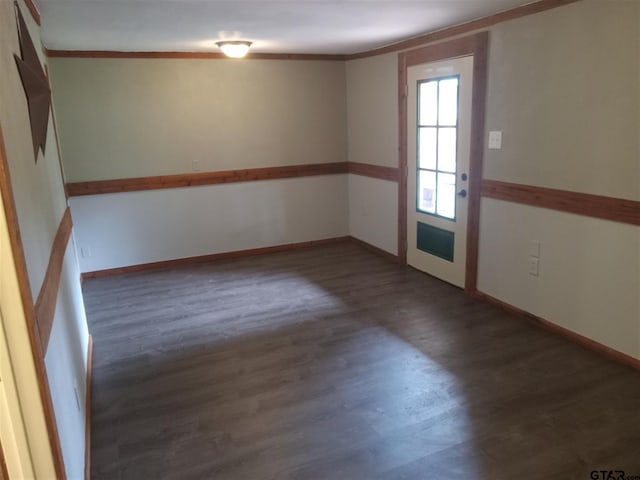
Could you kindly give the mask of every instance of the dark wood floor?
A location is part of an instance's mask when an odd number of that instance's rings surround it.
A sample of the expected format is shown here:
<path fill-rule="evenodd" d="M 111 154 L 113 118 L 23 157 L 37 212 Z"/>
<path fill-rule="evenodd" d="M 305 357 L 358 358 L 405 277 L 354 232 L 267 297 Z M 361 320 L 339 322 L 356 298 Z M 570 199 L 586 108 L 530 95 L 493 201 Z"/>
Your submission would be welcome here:
<path fill-rule="evenodd" d="M 349 243 L 329 247 L 85 281 L 84 290 L 89 321 L 95 344 L 92 419 L 92 477 L 102 479 L 513 479 L 589 479 L 591 470 L 612 469 L 640 475 L 640 373 L 610 361 L 490 305 L 470 299 L 459 290 L 412 269 L 401 267 Z"/>

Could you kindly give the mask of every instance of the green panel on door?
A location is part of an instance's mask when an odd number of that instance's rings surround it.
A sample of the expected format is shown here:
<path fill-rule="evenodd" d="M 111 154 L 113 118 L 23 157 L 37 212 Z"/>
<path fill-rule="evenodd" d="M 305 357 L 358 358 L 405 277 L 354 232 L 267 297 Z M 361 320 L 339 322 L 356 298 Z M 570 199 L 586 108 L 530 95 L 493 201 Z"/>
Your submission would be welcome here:
<path fill-rule="evenodd" d="M 453 262 L 454 256 L 454 232 L 441 229 L 418 221 L 417 226 L 417 249 L 436 256 L 451 262 Z"/>

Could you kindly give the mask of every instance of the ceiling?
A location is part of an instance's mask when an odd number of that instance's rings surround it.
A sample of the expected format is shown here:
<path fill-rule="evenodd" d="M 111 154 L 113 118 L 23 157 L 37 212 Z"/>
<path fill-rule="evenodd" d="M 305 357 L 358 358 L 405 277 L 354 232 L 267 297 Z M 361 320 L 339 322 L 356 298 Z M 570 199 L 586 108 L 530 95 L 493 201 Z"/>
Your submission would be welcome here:
<path fill-rule="evenodd" d="M 52 50 L 179 51 L 216 51 L 215 42 L 224 39 L 243 39 L 253 41 L 252 51 L 270 53 L 348 54 L 362 52 L 525 4 L 532 0 L 234 0 L 35 0 L 42 16 L 42 39 L 45 46 Z"/>

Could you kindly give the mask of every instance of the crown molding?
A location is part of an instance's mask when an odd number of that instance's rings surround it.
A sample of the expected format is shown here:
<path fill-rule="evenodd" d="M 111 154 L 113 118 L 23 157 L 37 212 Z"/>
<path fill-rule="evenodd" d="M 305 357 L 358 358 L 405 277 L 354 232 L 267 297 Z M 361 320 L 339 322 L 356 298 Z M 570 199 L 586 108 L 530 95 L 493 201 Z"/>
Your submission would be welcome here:
<path fill-rule="evenodd" d="M 114 58 L 137 59 L 210 59 L 235 61 L 240 60 L 289 60 L 334 61 L 345 61 L 346 55 L 320 54 L 271 53 L 261 53 L 257 52 L 251 53 L 241 59 L 234 59 L 227 57 L 222 52 L 204 52 L 150 51 L 127 51 L 95 50 L 63 50 L 45 49 L 46 55 L 50 58 Z"/>
<path fill-rule="evenodd" d="M 375 49 L 349 54 L 314 54 L 292 53 L 250 53 L 244 58 L 248 60 L 304 60 L 347 61 L 376 56 L 405 50 L 490 27 L 497 24 L 578 2 L 583 0 L 538 0 L 527 4 L 487 16 L 441 29 Z M 220 52 L 132 51 L 92 50 L 79 50 L 45 49 L 47 56 L 51 58 L 118 58 L 141 59 L 145 58 L 170 59 L 230 59 Z"/>

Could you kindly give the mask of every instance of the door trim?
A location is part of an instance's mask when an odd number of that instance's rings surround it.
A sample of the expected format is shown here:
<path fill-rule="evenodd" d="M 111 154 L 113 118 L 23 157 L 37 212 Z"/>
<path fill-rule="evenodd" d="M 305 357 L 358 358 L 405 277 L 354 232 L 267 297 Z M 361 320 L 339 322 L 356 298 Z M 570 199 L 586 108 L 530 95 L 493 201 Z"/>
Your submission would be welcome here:
<path fill-rule="evenodd" d="M 0 124 L 0 193 L 2 197 L 9 234 L 10 247 L 14 257 L 16 276 L 31 349 L 42 410 L 47 431 L 54 470 L 57 478 L 62 480 L 66 479 L 66 473 L 55 413 L 49 385 L 45 362 L 45 353 L 41 347 L 40 338 L 32 297 L 19 225 L 11 181 L 2 128 Z"/>
<path fill-rule="evenodd" d="M 461 38 L 400 53 L 398 57 L 399 142 L 398 226 L 398 256 L 401 264 L 407 264 L 407 172 L 407 70 L 410 66 L 458 57 L 470 55 L 474 56 L 473 71 L 470 142 L 469 181 L 467 236 L 467 255 L 465 269 L 465 292 L 474 294 L 477 290 L 477 277 L 480 201 L 484 144 L 484 131 L 487 78 L 487 55 L 489 34 L 485 31 Z"/>

